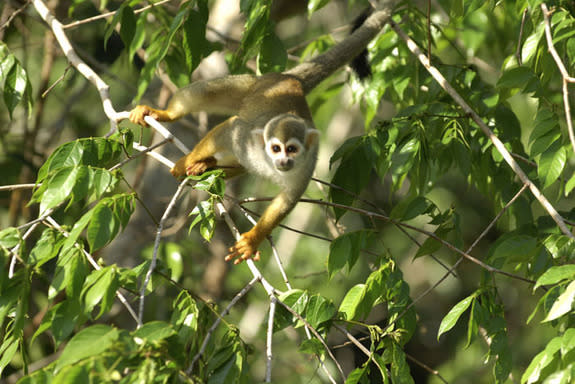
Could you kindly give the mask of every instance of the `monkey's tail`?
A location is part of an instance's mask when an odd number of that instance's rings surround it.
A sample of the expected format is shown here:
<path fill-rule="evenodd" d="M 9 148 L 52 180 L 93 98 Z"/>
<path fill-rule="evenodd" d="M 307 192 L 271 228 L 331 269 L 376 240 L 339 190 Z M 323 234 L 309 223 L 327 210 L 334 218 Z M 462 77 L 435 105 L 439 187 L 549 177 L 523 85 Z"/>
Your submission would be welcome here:
<path fill-rule="evenodd" d="M 297 77 L 301 82 L 304 88 L 306 94 L 318 85 L 322 81 L 335 72 L 338 68 L 351 61 L 360 54 L 365 49 L 367 45 L 381 30 L 390 18 L 394 7 L 398 0 L 381 0 L 378 4 L 377 9 L 373 11 L 357 29 L 346 38 L 327 51 L 311 60 L 300 64 L 285 72 L 285 74 L 291 75 Z"/>

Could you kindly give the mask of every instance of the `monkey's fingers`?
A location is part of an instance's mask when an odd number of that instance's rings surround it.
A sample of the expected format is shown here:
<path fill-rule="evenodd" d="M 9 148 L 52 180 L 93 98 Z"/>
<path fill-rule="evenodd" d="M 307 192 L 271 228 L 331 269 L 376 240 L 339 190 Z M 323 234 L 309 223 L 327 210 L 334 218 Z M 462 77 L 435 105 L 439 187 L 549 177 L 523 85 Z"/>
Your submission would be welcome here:
<path fill-rule="evenodd" d="M 143 126 L 148 126 L 144 119 L 146 116 L 150 116 L 156 119 L 158 117 L 155 110 L 145 105 L 137 105 L 130 113 L 129 120 L 133 123 Z"/>
<path fill-rule="evenodd" d="M 229 248 L 229 254 L 225 257 L 225 261 L 230 261 L 234 259 L 234 264 L 238 264 L 245 260 L 251 258 L 255 261 L 259 261 L 260 257 L 260 252 L 256 249 L 251 242 L 242 235 L 242 237 L 233 247 Z"/>
<path fill-rule="evenodd" d="M 250 258 L 251 258 L 255 261 L 259 261 L 260 259 L 260 253 L 258 250 L 255 254 L 251 255 L 244 254 L 240 255 L 240 257 L 235 260 L 234 261 L 234 265 L 240 264 L 240 263 L 249 259 Z"/>

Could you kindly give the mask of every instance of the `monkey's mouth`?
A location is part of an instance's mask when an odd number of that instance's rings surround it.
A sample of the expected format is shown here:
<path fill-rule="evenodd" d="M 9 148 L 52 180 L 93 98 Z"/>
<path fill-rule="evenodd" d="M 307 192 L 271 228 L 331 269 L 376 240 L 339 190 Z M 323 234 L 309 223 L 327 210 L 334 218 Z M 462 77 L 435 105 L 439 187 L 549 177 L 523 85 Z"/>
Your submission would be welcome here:
<path fill-rule="evenodd" d="M 277 170 L 285 172 L 291 170 L 293 167 L 293 160 L 288 158 L 284 158 L 280 159 L 276 159 L 274 162 L 274 165 Z"/>

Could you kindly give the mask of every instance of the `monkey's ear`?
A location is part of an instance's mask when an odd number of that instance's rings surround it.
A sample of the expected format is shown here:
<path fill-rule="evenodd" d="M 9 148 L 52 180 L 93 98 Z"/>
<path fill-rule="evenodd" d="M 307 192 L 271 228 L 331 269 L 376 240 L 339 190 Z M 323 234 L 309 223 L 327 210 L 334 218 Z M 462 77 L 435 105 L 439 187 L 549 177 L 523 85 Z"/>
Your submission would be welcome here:
<path fill-rule="evenodd" d="M 264 130 L 259 128 L 255 129 L 252 129 L 251 133 L 253 137 L 253 138 L 256 142 L 261 144 L 263 146 L 265 145 L 264 134 Z"/>
<path fill-rule="evenodd" d="M 307 129 L 306 131 L 305 144 L 306 149 L 308 149 L 315 145 L 318 145 L 319 139 L 319 131 L 316 129 Z"/>

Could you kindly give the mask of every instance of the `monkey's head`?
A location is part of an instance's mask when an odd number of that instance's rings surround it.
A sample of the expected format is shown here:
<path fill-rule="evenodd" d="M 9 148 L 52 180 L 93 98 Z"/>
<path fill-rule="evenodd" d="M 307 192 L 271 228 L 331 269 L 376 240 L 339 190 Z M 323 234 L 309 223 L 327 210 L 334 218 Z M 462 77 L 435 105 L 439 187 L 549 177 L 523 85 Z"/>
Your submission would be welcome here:
<path fill-rule="evenodd" d="M 292 170 L 299 160 L 306 157 L 310 152 L 315 152 L 318 142 L 318 138 L 319 132 L 311 126 L 308 121 L 298 116 L 291 114 L 282 114 L 273 118 L 265 125 L 264 129 L 258 131 L 262 136 L 266 154 L 270 159 L 275 169 L 281 172 L 286 172 Z"/>

